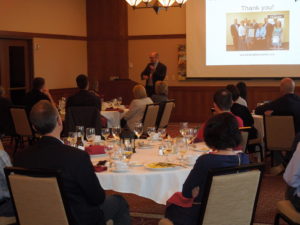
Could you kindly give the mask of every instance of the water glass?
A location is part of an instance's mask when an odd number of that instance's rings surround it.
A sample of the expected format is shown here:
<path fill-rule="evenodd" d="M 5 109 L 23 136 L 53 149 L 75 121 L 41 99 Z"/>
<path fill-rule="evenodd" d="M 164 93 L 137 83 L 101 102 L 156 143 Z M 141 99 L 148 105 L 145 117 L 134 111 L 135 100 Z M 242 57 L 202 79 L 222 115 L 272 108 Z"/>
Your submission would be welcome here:
<path fill-rule="evenodd" d="M 112 128 L 112 134 L 115 140 L 119 140 L 120 138 L 121 130 L 120 126 L 116 126 Z"/>
<path fill-rule="evenodd" d="M 69 141 L 71 146 L 75 147 L 76 146 L 77 138 L 77 132 L 68 132 L 68 141 Z"/>
<path fill-rule="evenodd" d="M 122 99 L 123 101 L 122 97 L 118 97 L 117 99 L 119 107 L 120 106 L 122 105 Z"/>
<path fill-rule="evenodd" d="M 105 140 L 107 140 L 110 134 L 110 129 L 108 128 L 102 128 L 101 133 Z"/>
<path fill-rule="evenodd" d="M 134 132 L 138 139 L 139 139 L 143 132 L 143 124 L 141 122 L 137 122 L 136 124 L 135 122 Z"/>
<path fill-rule="evenodd" d="M 165 138 L 167 133 L 166 134 L 166 129 L 164 128 L 160 128 L 158 129 L 158 133 L 159 133 L 161 138 L 164 139 Z"/>
<path fill-rule="evenodd" d="M 88 142 L 90 142 L 94 143 L 96 135 L 95 134 L 95 128 L 86 128 L 86 138 Z"/>
<path fill-rule="evenodd" d="M 76 126 L 76 132 L 81 134 L 80 137 L 84 138 L 85 134 L 84 136 L 84 126 Z"/>

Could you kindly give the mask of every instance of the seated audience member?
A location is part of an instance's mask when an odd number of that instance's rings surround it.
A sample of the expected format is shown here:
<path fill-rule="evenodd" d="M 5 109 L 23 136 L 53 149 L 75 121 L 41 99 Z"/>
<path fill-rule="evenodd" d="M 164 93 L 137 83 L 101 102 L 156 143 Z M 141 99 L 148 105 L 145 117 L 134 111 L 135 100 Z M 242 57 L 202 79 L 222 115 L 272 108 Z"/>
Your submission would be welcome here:
<path fill-rule="evenodd" d="M 290 115 L 294 117 L 294 122 L 296 133 L 300 132 L 300 97 L 294 93 L 295 89 L 295 83 L 292 79 L 288 78 L 285 78 L 281 80 L 280 85 L 280 91 L 281 97 L 275 100 L 260 106 L 256 108 L 255 113 L 259 115 L 267 114 L 268 115 L 272 114 L 273 115 L 277 115 L 286 116 Z"/>
<path fill-rule="evenodd" d="M 82 75 L 78 75 L 76 79 L 77 86 L 80 90 L 75 94 L 71 96 L 67 99 L 66 105 L 67 109 L 69 107 L 92 106 L 93 106 L 101 110 L 101 102 L 99 97 L 92 93 L 88 91 L 89 85 L 88 77 L 86 75 L 80 74 Z"/>
<path fill-rule="evenodd" d="M 255 127 L 254 129 L 254 120 L 248 108 L 243 105 L 239 104 L 237 101 L 239 97 L 239 93 L 237 88 L 233 85 L 228 85 L 226 88 L 227 90 L 231 92 L 232 96 L 233 103 L 231 107 L 231 112 L 235 115 L 241 118 L 245 127 L 251 127 L 251 129 L 249 131 L 249 139 L 253 139 L 257 138 L 257 131 Z"/>
<path fill-rule="evenodd" d="M 127 125 L 132 132 L 133 130 L 136 122 L 141 122 L 146 108 L 146 105 L 151 104 L 153 104 L 153 101 L 148 97 L 145 89 L 144 86 L 140 85 L 135 85 L 133 89 L 134 100 L 130 103 L 129 110 L 124 116 L 123 118 L 126 122 Z"/>
<path fill-rule="evenodd" d="M 152 101 L 155 103 L 159 103 L 163 102 L 168 101 L 168 86 L 166 82 L 164 81 L 157 81 L 155 85 L 155 94 L 151 96 Z"/>
<path fill-rule="evenodd" d="M 34 105 L 30 114 L 30 120 L 35 130 L 42 135 L 42 138 L 34 145 L 16 155 L 14 166 L 27 168 L 54 169 L 62 171 L 64 181 L 63 186 L 69 204 L 71 208 L 72 224 L 93 225 L 104 225 L 106 221 L 112 219 L 114 224 L 123 225 L 131 224 L 130 219 L 127 202 L 120 196 L 115 195 L 109 196 L 105 196 L 105 192 L 101 186 L 95 172 L 89 156 L 86 152 L 70 146 L 64 145 L 60 138 L 60 134 L 63 128 L 61 119 L 56 108 L 46 101 L 41 101 Z"/>
<path fill-rule="evenodd" d="M 192 207 L 186 208 L 172 204 L 167 207 L 165 216 L 175 224 L 173 225 L 194 225 L 198 224 L 198 219 L 200 212 L 200 206 L 203 197 L 205 184 L 208 172 L 210 169 L 227 167 L 233 167 L 250 163 L 247 155 L 243 153 L 238 153 L 233 150 L 240 145 L 242 139 L 237 120 L 232 114 L 226 113 L 221 113 L 208 120 L 204 132 L 204 142 L 213 150 L 212 154 L 206 154 L 199 157 L 183 185 L 182 192 L 183 197 L 188 198 L 192 198 L 194 199 Z"/>
<path fill-rule="evenodd" d="M 4 170 L 5 167 L 12 166 L 11 163 L 10 159 L 7 153 L 2 149 L 0 149 L 0 189 L 1 187 L 0 196 L 0 217 L 11 217 L 15 215 L 10 195 L 6 181 Z"/>
<path fill-rule="evenodd" d="M 12 105 L 11 101 L 7 98 L 5 96 L 5 91 L 3 87 L 0 87 L 0 132 L 1 136 L 3 134 L 9 136 L 14 134 L 14 127 L 10 112 L 10 108 Z"/>
<path fill-rule="evenodd" d="M 216 115 L 217 114 L 224 113 L 224 112 L 232 114 L 231 113 L 233 112 L 230 111 L 232 104 L 232 96 L 231 94 L 228 90 L 224 89 L 220 89 L 214 94 L 213 103 Z M 206 122 L 204 122 L 198 132 L 195 142 L 203 141 L 203 137 L 204 131 L 206 124 Z M 235 117 L 239 125 L 239 127 L 243 127 L 244 126 L 243 121 L 240 117 L 236 116 Z"/>
<path fill-rule="evenodd" d="M 290 200 L 293 205 L 298 212 L 300 212 L 300 162 L 300 144 L 298 143 L 296 150 L 293 155 L 284 173 L 283 177 L 284 179 L 288 185 L 288 187 L 286 195 L 287 199 Z"/>
<path fill-rule="evenodd" d="M 41 100 L 47 100 L 53 104 L 53 106 L 56 106 L 55 102 L 54 102 L 50 93 L 48 89 L 46 88 L 45 83 L 45 79 L 40 77 L 36 77 L 36 79 L 35 77 L 32 84 L 33 88 L 33 89 L 25 95 L 24 102 L 24 104 L 26 107 L 27 112 L 30 113 L 31 109 L 33 106 L 34 105 Z"/>
<path fill-rule="evenodd" d="M 247 103 L 246 99 L 247 101 L 247 87 L 245 83 L 243 82 L 238 82 L 236 86 L 240 94 L 239 98 L 237 99 L 237 103 L 238 103 L 247 107 L 248 107 Z"/>

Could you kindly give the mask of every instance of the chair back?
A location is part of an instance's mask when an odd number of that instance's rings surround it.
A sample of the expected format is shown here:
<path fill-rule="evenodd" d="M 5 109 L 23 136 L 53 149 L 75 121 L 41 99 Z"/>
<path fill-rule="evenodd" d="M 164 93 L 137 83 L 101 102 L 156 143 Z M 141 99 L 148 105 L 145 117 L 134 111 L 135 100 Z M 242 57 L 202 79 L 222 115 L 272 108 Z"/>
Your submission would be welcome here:
<path fill-rule="evenodd" d="M 242 149 L 241 150 L 245 153 L 247 148 L 248 140 L 249 132 L 247 131 L 243 131 L 242 129 L 241 133 L 242 139 L 241 145 Z"/>
<path fill-rule="evenodd" d="M 70 212 L 67 206 L 62 189 L 62 181 L 60 173 L 58 171 L 42 170 L 32 170 L 12 167 L 8 167 L 4 169 L 5 171 L 6 177 L 16 212 L 16 216 L 18 224 L 25 225 L 67 225 L 71 224 L 69 214 L 66 212 Z"/>
<path fill-rule="evenodd" d="M 199 225 L 225 225 L 232 224 L 241 225 L 252 224 L 258 198 L 258 195 L 262 176 L 263 164 L 250 164 L 237 167 L 210 170 L 208 174 L 206 185 L 204 189 L 204 198 L 200 208 L 200 218 Z"/>
<path fill-rule="evenodd" d="M 174 100 L 173 100 L 161 103 L 160 104 L 160 111 L 157 122 L 157 127 L 160 128 L 166 128 L 168 125 L 171 115 L 173 109 L 175 105 Z"/>
<path fill-rule="evenodd" d="M 294 121 L 293 116 L 265 116 L 264 118 L 265 134 L 266 145 L 267 149 L 275 151 L 289 151 L 291 148 L 295 135 Z"/>
<path fill-rule="evenodd" d="M 159 109 L 159 104 L 148 104 L 146 107 L 142 121 L 143 125 L 143 129 L 145 133 L 147 129 L 149 127 L 156 127 L 156 123 Z"/>
<path fill-rule="evenodd" d="M 64 136 L 68 136 L 68 132 L 75 132 L 76 130 L 76 126 L 83 126 L 86 128 L 95 128 L 95 132 L 97 135 L 101 135 L 101 125 L 100 110 L 95 107 L 88 107 L 84 106 L 82 107 L 68 107 L 66 110 L 65 125 L 64 132 Z"/>
<path fill-rule="evenodd" d="M 264 121 L 263 116 L 259 115 L 253 115 L 254 123 L 254 127 L 256 128 L 257 132 L 257 137 L 261 142 L 262 143 L 263 143 L 264 137 L 265 136 L 264 131 Z"/>
<path fill-rule="evenodd" d="M 22 136 L 33 136 L 33 132 L 32 127 L 27 114 L 25 107 L 20 106 L 14 106 L 10 108 L 11 115 L 15 129 L 16 134 Z"/>

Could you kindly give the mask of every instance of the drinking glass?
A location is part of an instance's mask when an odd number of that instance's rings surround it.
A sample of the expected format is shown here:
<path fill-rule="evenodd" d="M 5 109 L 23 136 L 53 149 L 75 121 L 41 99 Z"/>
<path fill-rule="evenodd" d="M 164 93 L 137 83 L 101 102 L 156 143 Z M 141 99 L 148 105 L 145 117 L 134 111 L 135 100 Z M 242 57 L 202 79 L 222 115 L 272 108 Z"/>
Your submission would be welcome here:
<path fill-rule="evenodd" d="M 180 161 L 183 161 L 184 160 L 184 156 L 187 152 L 187 148 L 186 139 L 184 138 L 177 138 L 175 142 L 176 146 L 177 149 L 180 156 Z"/>
<path fill-rule="evenodd" d="M 155 127 L 148 127 L 147 129 L 147 133 L 150 138 L 151 139 L 154 134 L 156 130 Z"/>
<path fill-rule="evenodd" d="M 192 141 L 195 135 L 194 134 L 194 128 L 187 128 L 185 133 L 185 137 L 187 144 L 191 144 Z"/>
<path fill-rule="evenodd" d="M 95 134 L 95 128 L 86 128 L 86 138 L 88 142 L 94 143 L 96 135 Z"/>
<path fill-rule="evenodd" d="M 139 139 L 143 132 L 143 124 L 141 122 L 137 122 L 136 124 L 135 122 L 134 132 L 135 134 L 138 138 Z"/>
<path fill-rule="evenodd" d="M 123 157 L 127 162 L 128 163 L 129 163 L 132 155 L 133 153 L 133 147 L 130 139 L 126 139 L 125 138 L 124 143 Z"/>
<path fill-rule="evenodd" d="M 180 130 L 179 130 L 181 135 L 184 137 L 185 135 L 186 130 L 188 127 L 188 122 L 184 122 L 180 123 Z"/>
<path fill-rule="evenodd" d="M 120 138 L 121 130 L 120 126 L 116 126 L 112 128 L 112 134 L 115 140 L 119 140 Z"/>
<path fill-rule="evenodd" d="M 117 99 L 119 107 L 120 106 L 122 105 L 122 99 L 123 101 L 122 97 L 118 97 Z"/>
<path fill-rule="evenodd" d="M 75 147 L 76 146 L 77 138 L 77 132 L 68 132 L 68 141 L 70 142 L 71 146 Z"/>
<path fill-rule="evenodd" d="M 158 129 L 158 133 L 159 133 L 161 138 L 164 139 L 165 138 L 167 133 L 166 134 L 166 129 L 164 128 L 160 128 Z"/>
<path fill-rule="evenodd" d="M 164 142 L 163 145 L 163 149 L 162 147 L 163 153 L 163 155 L 166 156 L 166 162 L 169 162 L 169 157 L 168 157 L 171 153 L 172 155 L 173 150 L 172 149 L 172 143 L 168 141 L 169 142 Z"/>
<path fill-rule="evenodd" d="M 107 140 L 110 134 L 110 129 L 108 128 L 102 128 L 102 129 L 101 133 L 105 140 Z"/>
<path fill-rule="evenodd" d="M 114 153 L 115 149 L 114 143 L 112 142 L 108 142 L 108 143 L 105 148 L 105 151 L 108 156 L 109 167 L 113 166 L 112 165 L 112 157 Z"/>
<path fill-rule="evenodd" d="M 81 137 L 84 138 L 85 134 L 84 136 L 84 126 L 76 126 L 76 131 L 77 133 L 81 133 Z"/>

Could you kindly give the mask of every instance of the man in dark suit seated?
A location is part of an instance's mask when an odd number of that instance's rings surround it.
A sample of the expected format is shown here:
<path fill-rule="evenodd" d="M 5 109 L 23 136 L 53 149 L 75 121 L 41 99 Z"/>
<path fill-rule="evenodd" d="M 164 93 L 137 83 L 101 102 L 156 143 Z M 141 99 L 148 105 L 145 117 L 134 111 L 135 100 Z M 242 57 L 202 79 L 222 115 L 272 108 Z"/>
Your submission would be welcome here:
<path fill-rule="evenodd" d="M 14 166 L 20 167 L 40 169 L 52 169 L 61 170 L 63 174 L 64 185 L 63 187 L 67 197 L 67 200 L 71 208 L 72 224 L 79 225 L 104 225 L 106 221 L 112 219 L 115 225 L 131 225 L 127 202 L 119 195 L 105 196 L 105 192 L 101 186 L 95 174 L 93 166 L 87 153 L 71 146 L 64 145 L 60 138 L 60 134 L 63 128 L 61 119 L 56 108 L 51 105 L 48 101 L 41 101 L 34 105 L 30 114 L 30 120 L 35 130 L 43 136 L 36 144 L 21 152 L 17 155 L 14 162 Z"/>
<path fill-rule="evenodd" d="M 80 90 L 75 94 L 71 96 L 67 99 L 66 106 L 66 107 L 70 107 L 89 106 L 93 106 L 101 110 L 101 102 L 99 97 L 92 93 L 88 91 L 89 86 L 88 77 L 85 75 L 82 74 L 77 76 L 76 81 L 77 85 Z"/>
<path fill-rule="evenodd" d="M 46 88 L 45 83 L 45 79 L 41 77 L 35 77 L 32 83 L 32 90 L 26 94 L 24 100 L 24 104 L 28 113 L 32 110 L 31 109 L 38 101 L 43 100 L 47 100 L 53 104 L 55 107 L 55 102 L 54 102 L 50 93 L 48 89 Z"/>
<path fill-rule="evenodd" d="M 300 132 L 300 97 L 294 93 L 295 89 L 295 83 L 292 79 L 288 78 L 285 78 L 281 80 L 280 85 L 280 89 L 281 97 L 275 100 L 265 104 L 256 108 L 255 113 L 259 115 L 264 115 L 262 114 L 270 115 L 293 116 L 294 118 L 294 124 L 296 132 L 296 133 Z"/>
<path fill-rule="evenodd" d="M 159 54 L 156 52 L 152 52 L 149 57 L 150 61 L 147 65 L 143 72 L 141 74 L 141 78 L 142 80 L 146 80 L 146 89 L 148 97 L 150 97 L 154 94 L 155 88 L 155 83 L 158 81 L 162 81 L 165 79 L 167 70 L 167 67 L 159 61 Z"/>

